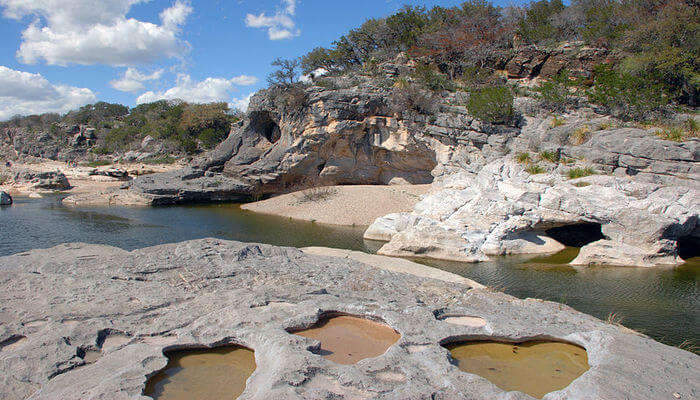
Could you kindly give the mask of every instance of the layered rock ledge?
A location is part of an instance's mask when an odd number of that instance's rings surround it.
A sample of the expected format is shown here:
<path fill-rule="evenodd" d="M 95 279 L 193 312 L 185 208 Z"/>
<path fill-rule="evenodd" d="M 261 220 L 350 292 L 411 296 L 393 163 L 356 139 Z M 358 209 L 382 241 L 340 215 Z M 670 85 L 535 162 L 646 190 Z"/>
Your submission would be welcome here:
<path fill-rule="evenodd" d="M 71 244 L 0 258 L 0 396 L 4 399 L 148 399 L 142 395 L 147 379 L 167 364 L 163 350 L 235 343 L 254 349 L 257 367 L 240 399 L 520 399 L 532 399 L 523 393 L 502 391 L 482 377 L 460 371 L 449 359 L 449 352 L 441 344 L 468 339 L 523 340 L 538 339 L 563 340 L 586 348 L 591 369 L 565 389 L 546 395 L 545 399 L 625 399 L 696 398 L 700 390 L 697 378 L 700 362 L 698 355 L 661 344 L 633 331 L 606 323 L 559 304 L 537 300 L 519 300 L 508 295 L 449 282 L 378 269 L 350 259 L 306 255 L 295 249 L 206 239 L 127 252 L 106 246 Z M 402 339 L 381 356 L 347 366 L 336 364 L 308 351 L 319 343 L 288 333 L 286 329 L 309 327 L 328 311 L 381 319 L 400 333 Z M 451 324 L 436 315 L 483 317 L 485 326 Z"/>
<path fill-rule="evenodd" d="M 588 232 L 589 238 L 584 237 L 580 254 L 571 264 L 576 265 L 602 264 L 643 266 L 678 265 L 685 261 L 678 255 L 689 247 L 696 253 L 700 238 L 700 196 L 694 180 L 689 186 L 671 186 L 649 183 L 628 177 L 596 175 L 570 180 L 557 171 L 532 175 L 521 165 L 512 160 L 502 159 L 490 163 L 476 173 L 463 172 L 445 176 L 433 185 L 433 191 L 420 202 L 411 213 L 390 214 L 375 221 L 365 233 L 365 238 L 389 242 L 380 249 L 379 254 L 398 256 L 414 256 L 470 262 L 486 261 L 492 255 L 555 253 L 565 248 L 557 239 L 561 231 L 579 235 Z"/>

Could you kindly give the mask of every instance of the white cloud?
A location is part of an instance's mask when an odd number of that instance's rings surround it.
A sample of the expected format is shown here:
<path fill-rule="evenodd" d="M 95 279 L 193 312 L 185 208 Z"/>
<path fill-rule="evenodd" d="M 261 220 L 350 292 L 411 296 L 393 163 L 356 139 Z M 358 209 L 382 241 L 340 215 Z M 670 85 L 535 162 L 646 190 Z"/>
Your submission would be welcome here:
<path fill-rule="evenodd" d="M 229 103 L 230 107 L 237 109 L 241 111 L 247 111 L 248 107 L 249 107 L 250 101 L 254 93 L 251 93 L 246 96 L 238 98 L 235 98 Z"/>
<path fill-rule="evenodd" d="M 84 64 L 82 65 L 103 64 L 114 66 L 124 66 L 150 62 L 163 58 L 177 57 L 187 48 L 187 44 L 179 37 L 180 29 L 193 9 L 184 1 L 178 0 L 170 7 L 160 13 L 161 25 L 125 17 L 132 6 L 150 0 L 0 0 L 0 6 L 4 6 L 4 17 L 19 19 L 29 16 L 35 18 L 22 33 L 22 42 L 16 56 L 21 62 L 32 64 L 42 61 L 52 65 Z"/>
<path fill-rule="evenodd" d="M 227 101 L 230 97 L 230 92 L 234 90 L 235 86 L 248 86 L 257 83 L 258 79 L 254 77 L 243 75 L 229 79 L 221 78 L 214 78 L 210 77 L 202 81 L 193 81 L 189 75 L 183 74 L 178 77 L 177 82 L 175 86 L 163 92 L 159 92 L 149 91 L 138 97 L 136 101 L 138 104 L 147 103 L 163 99 L 169 100 L 180 99 L 188 102 L 199 103 L 205 103 L 221 101 Z"/>
<path fill-rule="evenodd" d="M 253 28 L 267 28 L 269 40 L 279 40 L 292 38 L 300 35 L 301 31 L 297 27 L 292 17 L 295 16 L 297 0 L 282 0 L 281 9 L 273 15 L 269 16 L 264 12 L 258 15 L 251 14 L 247 14 L 245 20 L 246 26 Z"/>
<path fill-rule="evenodd" d="M 160 79 L 164 70 L 160 69 L 150 74 L 141 73 L 136 68 L 128 68 L 120 79 L 111 81 L 110 84 L 114 89 L 125 92 L 135 92 L 144 90 L 145 86 L 143 82 Z"/>
<path fill-rule="evenodd" d="M 96 96 L 90 89 L 74 87 L 65 85 L 55 85 L 51 83 L 41 75 L 11 69 L 0 65 L 0 120 L 5 120 L 15 115 L 39 114 L 49 112 L 63 113 L 73 109 L 96 101 Z"/>

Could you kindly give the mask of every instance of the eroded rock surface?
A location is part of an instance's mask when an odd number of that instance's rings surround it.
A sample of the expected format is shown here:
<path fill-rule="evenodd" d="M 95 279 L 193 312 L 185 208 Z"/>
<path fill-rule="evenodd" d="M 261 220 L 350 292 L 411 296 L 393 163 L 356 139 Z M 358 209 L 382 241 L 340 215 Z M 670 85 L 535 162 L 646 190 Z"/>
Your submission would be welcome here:
<path fill-rule="evenodd" d="M 14 175 L 14 182 L 18 184 L 25 184 L 33 189 L 54 190 L 62 190 L 69 189 L 71 186 L 65 174 L 57 171 L 35 171 L 26 169 L 26 170 L 17 171 Z"/>
<path fill-rule="evenodd" d="M 365 237 L 369 239 L 391 239 L 380 249 L 379 254 L 398 256 L 415 256 L 471 262 L 486 260 L 491 255 L 553 253 L 563 249 L 563 245 L 546 233 L 553 228 L 589 224 L 600 224 L 602 237 L 592 237 L 572 264 L 585 265 L 593 263 L 646 266 L 679 264 L 684 262 L 678 255 L 678 242 L 699 237 L 700 196 L 697 185 L 669 186 L 642 182 L 633 178 L 597 175 L 569 180 L 556 170 L 547 174 L 530 175 L 523 167 L 512 160 L 502 159 L 489 164 L 476 173 L 464 172 L 446 176 L 433 185 L 433 192 L 416 205 L 412 213 L 394 214 L 379 219 L 367 230 Z"/>
<path fill-rule="evenodd" d="M 7 192 L 1 191 L 0 192 L 0 205 L 3 206 L 11 205 L 13 202 L 13 200 L 11 196 Z"/>
<path fill-rule="evenodd" d="M 520 341 L 540 338 L 564 340 L 587 349 L 591 369 L 563 390 L 549 395 L 548 399 L 646 399 L 669 398 L 675 393 L 690 400 L 700 393 L 697 377 L 700 361 L 697 355 L 661 344 L 635 332 L 606 323 L 559 304 L 536 300 L 521 300 L 494 291 L 472 290 L 467 286 L 376 269 L 352 260 L 306 255 L 295 249 L 206 239 L 127 252 L 106 246 L 72 244 L 0 258 L 0 396 L 4 399 L 141 399 L 147 378 L 168 364 L 162 350 L 233 343 L 254 349 L 257 367 L 240 399 L 510 399 L 530 399 L 526 394 L 504 392 L 480 376 L 464 373 L 449 361 L 449 352 L 441 344 L 473 338 Z M 401 333 L 401 339 L 384 354 L 349 366 L 339 365 L 308 351 L 319 343 L 287 332 L 312 326 L 327 311 L 378 318 Z M 484 319 L 484 324 L 452 324 L 436 318 L 443 315 L 460 315 Z"/>

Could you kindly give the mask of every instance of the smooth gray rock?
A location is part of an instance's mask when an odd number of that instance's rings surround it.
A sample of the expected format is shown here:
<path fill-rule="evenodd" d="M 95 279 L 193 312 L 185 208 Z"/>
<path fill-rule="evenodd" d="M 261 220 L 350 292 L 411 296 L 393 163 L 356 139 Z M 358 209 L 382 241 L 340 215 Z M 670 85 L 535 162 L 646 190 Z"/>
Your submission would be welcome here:
<path fill-rule="evenodd" d="M 648 266 L 680 264 L 684 262 L 678 255 L 679 242 L 699 235 L 700 196 L 697 186 L 670 186 L 640 182 L 633 178 L 595 175 L 570 181 L 557 170 L 544 174 L 531 175 L 525 171 L 525 167 L 511 159 L 501 159 L 489 163 L 477 173 L 463 172 L 443 177 L 433 184 L 433 190 L 407 214 L 392 214 L 378 219 L 368 229 L 364 237 L 369 239 L 390 240 L 379 250 L 380 254 L 395 256 L 415 256 L 469 262 L 483 261 L 494 255 L 553 253 L 564 248 L 545 233 L 552 228 L 585 224 L 600 224 L 602 236 L 608 240 L 588 244 L 571 264 L 578 265 L 600 264 Z"/>
<path fill-rule="evenodd" d="M 482 377 L 462 372 L 450 362 L 449 353 L 439 344 L 455 340 L 494 338 L 500 340 L 558 339 L 578 344 L 587 348 L 591 369 L 563 390 L 549 394 L 544 399 L 664 399 L 678 394 L 683 399 L 696 398 L 700 392 L 697 373 L 700 368 L 700 356 L 661 344 L 641 334 L 599 320 L 560 304 L 538 300 L 522 300 L 489 290 L 470 290 L 467 286 L 376 269 L 353 260 L 307 255 L 296 249 L 206 239 L 127 252 L 106 246 L 71 244 L 0 258 L 0 397 L 7 400 L 29 399 L 94 400 L 148 399 L 142 395 L 147 378 L 167 364 L 162 350 L 236 343 L 255 350 L 257 367 L 240 399 L 532 399 L 522 393 L 502 391 Z M 287 333 L 285 329 L 308 327 L 326 312 L 341 312 L 381 319 L 400 332 L 402 338 L 383 355 L 349 366 L 336 364 L 308 351 L 318 342 Z M 485 325 L 473 326 L 451 324 L 436 318 L 438 314 L 462 315 L 483 318 Z"/>
<path fill-rule="evenodd" d="M 63 190 L 71 188 L 71 186 L 65 174 L 57 171 L 51 171 L 45 172 L 29 170 L 22 170 L 15 173 L 14 178 L 15 183 L 26 184 L 30 185 L 33 189 L 58 190 Z"/>
<path fill-rule="evenodd" d="M 2 206 L 11 205 L 13 202 L 13 200 L 9 193 L 8 193 L 4 191 L 0 191 L 0 206 Z"/>

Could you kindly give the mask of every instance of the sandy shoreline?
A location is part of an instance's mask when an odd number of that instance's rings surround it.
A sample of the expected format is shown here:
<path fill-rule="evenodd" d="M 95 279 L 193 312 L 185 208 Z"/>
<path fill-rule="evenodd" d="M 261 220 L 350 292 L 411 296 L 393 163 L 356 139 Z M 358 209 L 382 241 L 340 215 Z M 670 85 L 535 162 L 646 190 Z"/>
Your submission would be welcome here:
<path fill-rule="evenodd" d="M 54 193 L 54 190 L 39 189 L 33 188 L 30 184 L 21 182 L 12 182 L 11 178 L 17 171 L 28 170 L 38 172 L 62 172 L 66 177 L 72 187 L 59 192 L 82 198 L 83 197 L 100 197 L 96 195 L 112 192 L 124 185 L 127 181 L 100 175 L 90 175 L 91 171 L 116 169 L 129 172 L 131 180 L 135 174 L 141 175 L 152 173 L 165 172 L 180 168 L 179 164 L 154 165 L 138 163 L 132 163 L 124 164 L 118 163 L 110 165 L 96 167 L 71 165 L 65 162 L 48 160 L 36 163 L 13 163 L 9 169 L 3 165 L 0 172 L 3 175 L 11 179 L 0 186 L 0 190 L 8 192 L 11 196 L 25 196 L 34 197 L 49 193 Z"/>
<path fill-rule="evenodd" d="M 392 213 L 412 211 L 414 205 L 420 201 L 422 195 L 426 194 L 432 185 L 370 186 L 365 184 L 356 186 L 333 186 L 320 189 L 313 189 L 282 195 L 266 200 L 243 205 L 241 209 L 264 214 L 275 215 L 300 220 L 333 225 L 350 225 L 369 226 L 375 219 Z"/>

